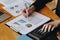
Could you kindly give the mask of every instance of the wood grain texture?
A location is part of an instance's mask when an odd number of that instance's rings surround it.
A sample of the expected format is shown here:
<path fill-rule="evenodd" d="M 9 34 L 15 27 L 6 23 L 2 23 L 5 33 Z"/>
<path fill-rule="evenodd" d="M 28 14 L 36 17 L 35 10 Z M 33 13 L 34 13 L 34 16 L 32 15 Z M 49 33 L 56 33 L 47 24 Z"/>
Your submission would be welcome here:
<path fill-rule="evenodd" d="M 15 17 L 10 14 L 1 7 L 3 7 L 0 3 L 0 11 L 2 11 L 2 12 L 7 14 L 11 16 L 10 18 L 6 20 L 1 23 L 0 24 L 0 40 L 16 40 L 16 38 L 20 36 L 20 35 L 15 32 L 7 26 L 5 24 L 9 21 L 15 18 Z"/>

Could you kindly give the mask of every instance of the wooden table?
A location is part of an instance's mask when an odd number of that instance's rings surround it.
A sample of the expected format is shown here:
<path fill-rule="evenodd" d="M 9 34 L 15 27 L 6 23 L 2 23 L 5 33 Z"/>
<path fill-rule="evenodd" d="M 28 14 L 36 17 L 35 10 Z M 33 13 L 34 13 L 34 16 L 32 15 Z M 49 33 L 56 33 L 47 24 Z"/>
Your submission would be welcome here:
<path fill-rule="evenodd" d="M 14 16 L 13 16 L 3 9 L 2 8 L 3 5 L 0 5 L 0 11 L 1 11 L 11 16 L 10 18 L 1 23 L 0 24 L 0 40 L 16 40 L 16 38 L 20 36 L 20 35 L 15 32 L 4 24 L 11 20 L 15 18 Z M 43 13 L 41 14 L 45 15 L 49 17 L 53 20 L 57 20 L 60 19 L 60 18 L 47 7 L 46 6 L 38 12 Z"/>

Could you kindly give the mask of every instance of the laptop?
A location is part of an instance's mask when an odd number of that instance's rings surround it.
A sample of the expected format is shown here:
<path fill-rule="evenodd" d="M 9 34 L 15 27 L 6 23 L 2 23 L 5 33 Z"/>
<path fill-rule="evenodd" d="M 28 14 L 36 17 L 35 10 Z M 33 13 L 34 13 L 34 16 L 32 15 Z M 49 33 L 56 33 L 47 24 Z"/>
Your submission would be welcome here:
<path fill-rule="evenodd" d="M 10 17 L 10 16 L 0 11 L 0 22 L 2 22 Z"/>
<path fill-rule="evenodd" d="M 41 29 L 43 25 L 41 25 L 41 26 L 37 28 L 31 32 L 26 35 L 28 36 L 34 40 L 45 40 L 48 36 L 49 38 L 50 33 L 48 32 L 43 33 L 41 30 Z"/>

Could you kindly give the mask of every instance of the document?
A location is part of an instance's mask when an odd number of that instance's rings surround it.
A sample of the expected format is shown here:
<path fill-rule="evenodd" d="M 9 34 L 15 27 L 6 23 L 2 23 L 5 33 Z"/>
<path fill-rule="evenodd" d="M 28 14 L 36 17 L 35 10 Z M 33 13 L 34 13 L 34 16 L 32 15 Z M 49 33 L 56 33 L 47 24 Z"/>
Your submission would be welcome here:
<path fill-rule="evenodd" d="M 0 4 L 1 3 L 5 6 L 7 6 L 11 4 L 12 3 L 16 2 L 18 0 L 0 0 Z"/>
<path fill-rule="evenodd" d="M 11 28 L 17 32 L 21 33 L 22 34 L 26 34 L 32 31 L 40 26 L 50 20 L 51 19 L 43 15 L 36 12 L 34 12 L 32 16 L 31 14 L 30 18 L 29 16 L 27 21 L 27 18 L 26 18 L 22 15 L 14 19 L 9 22 L 5 23 L 9 26 L 11 27 L 9 28 Z"/>
<path fill-rule="evenodd" d="M 21 14 L 22 10 L 26 8 L 27 7 L 28 7 L 33 3 L 35 2 L 31 0 L 1 0 L 1 1 L 5 6 L 2 8 L 14 16 L 19 16 L 17 15 Z"/>
<path fill-rule="evenodd" d="M 23 1 L 15 1 L 17 2 L 10 5 L 3 7 L 3 9 L 10 13 L 10 14 L 14 16 L 19 16 L 17 15 L 21 14 L 22 10 L 25 9 L 25 6 Z"/>

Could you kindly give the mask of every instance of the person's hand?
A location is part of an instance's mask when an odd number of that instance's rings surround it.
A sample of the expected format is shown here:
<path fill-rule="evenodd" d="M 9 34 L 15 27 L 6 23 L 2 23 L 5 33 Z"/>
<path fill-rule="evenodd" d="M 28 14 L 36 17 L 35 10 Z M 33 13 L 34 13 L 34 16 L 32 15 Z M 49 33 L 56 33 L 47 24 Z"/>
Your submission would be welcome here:
<path fill-rule="evenodd" d="M 25 9 L 23 10 L 23 14 L 26 18 L 27 15 L 25 14 L 27 14 L 26 9 L 28 12 L 28 16 L 32 15 L 33 11 L 34 13 L 35 7 L 33 6 L 29 7 L 31 8 Z"/>
<path fill-rule="evenodd" d="M 60 20 L 56 20 L 58 21 L 55 21 L 48 23 L 44 25 L 43 26 L 41 30 L 44 32 L 48 31 L 49 32 L 54 30 L 54 28 L 58 27 L 60 24 Z"/>

